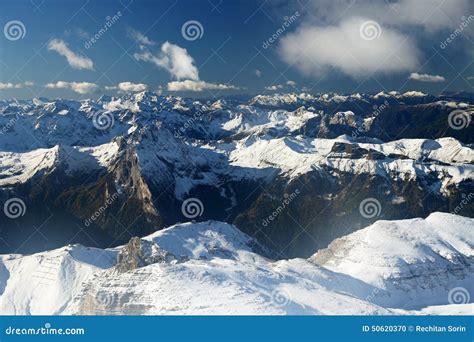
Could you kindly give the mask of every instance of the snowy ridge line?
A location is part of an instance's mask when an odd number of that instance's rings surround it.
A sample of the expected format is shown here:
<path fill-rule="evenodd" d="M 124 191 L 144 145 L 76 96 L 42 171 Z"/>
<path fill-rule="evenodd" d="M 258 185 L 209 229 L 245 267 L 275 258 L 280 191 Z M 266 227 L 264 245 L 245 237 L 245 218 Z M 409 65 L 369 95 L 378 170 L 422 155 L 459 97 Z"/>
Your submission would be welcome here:
<path fill-rule="evenodd" d="M 179 224 L 112 250 L 102 250 L 74 245 L 47 252 L 30 255 L 0 255 L 0 314 L 244 314 L 471 314 L 473 306 L 471 296 L 474 289 L 474 219 L 443 213 L 435 213 L 424 219 L 414 219 L 395 221 L 378 221 L 370 226 L 333 241 L 327 249 L 320 250 L 308 260 L 300 258 L 276 261 L 263 257 L 252 250 L 253 240 L 233 226 L 215 221 Z M 59 260 L 53 282 L 40 288 L 33 280 L 33 272 L 41 261 L 50 259 Z M 453 291 L 463 291 L 463 302 L 454 301 Z"/>
<path fill-rule="evenodd" d="M 256 169 L 276 167 L 283 173 L 294 176 L 309 172 L 316 166 L 326 165 L 333 168 L 348 172 L 364 173 L 393 171 L 415 175 L 417 169 L 421 172 L 439 172 L 444 171 L 451 175 L 453 183 L 466 179 L 473 179 L 474 151 L 451 137 L 434 140 L 422 139 L 404 139 L 387 143 L 358 143 L 347 137 L 343 136 L 336 139 L 311 139 L 300 137 L 275 139 L 271 140 L 259 139 L 246 140 L 236 144 L 232 150 L 223 145 L 205 146 L 203 148 L 219 158 L 229 158 L 228 173 L 232 174 L 232 167 L 242 167 Z M 116 141 L 95 147 L 68 147 L 61 158 L 60 151 L 63 147 L 56 146 L 50 149 L 40 149 L 29 152 L 0 152 L 0 157 L 3 167 L 0 171 L 0 185 L 23 183 L 38 173 L 49 171 L 55 167 L 64 165 L 68 173 L 72 175 L 76 172 L 87 172 L 93 169 L 102 168 L 106 170 L 122 152 Z M 176 161 L 180 155 L 164 155 L 168 157 L 174 158 L 170 162 Z M 186 154 L 193 153 L 192 147 Z M 150 163 L 145 158 L 143 163 Z"/>

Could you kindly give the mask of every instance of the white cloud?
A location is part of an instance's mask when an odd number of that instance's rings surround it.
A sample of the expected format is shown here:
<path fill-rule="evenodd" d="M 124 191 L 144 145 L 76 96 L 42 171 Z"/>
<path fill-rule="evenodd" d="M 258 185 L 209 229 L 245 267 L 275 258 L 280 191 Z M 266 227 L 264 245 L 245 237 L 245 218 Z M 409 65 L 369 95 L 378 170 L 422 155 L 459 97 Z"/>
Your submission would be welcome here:
<path fill-rule="evenodd" d="M 462 17 L 472 13 L 472 0 L 389 0 L 382 1 L 375 0 L 312 0 L 304 5 L 308 8 L 306 12 L 311 13 L 311 18 L 306 18 L 311 24 L 328 25 L 333 22 L 335 18 L 340 18 L 347 21 L 349 12 L 352 16 L 367 17 L 371 18 L 382 24 L 386 24 L 400 28 L 406 29 L 408 25 L 421 27 L 431 32 L 442 29 L 454 29 L 459 26 Z"/>
<path fill-rule="evenodd" d="M 128 36 L 132 39 L 138 44 L 144 46 L 149 46 L 157 44 L 151 40 L 146 36 L 140 32 L 136 30 L 130 28 L 128 31 Z"/>
<path fill-rule="evenodd" d="M 116 90 L 117 88 L 117 86 L 105 86 L 104 89 L 107 90 Z"/>
<path fill-rule="evenodd" d="M 321 27 L 304 25 L 295 32 L 282 37 L 279 52 L 284 61 L 295 66 L 302 72 L 306 74 L 320 74 L 329 68 L 333 67 L 352 77 L 357 78 L 375 73 L 389 73 L 405 71 L 415 68 L 418 64 L 419 51 L 411 38 L 398 32 L 391 28 L 381 26 L 381 30 L 375 39 L 369 40 L 361 33 L 361 26 L 369 20 L 359 17 L 345 20 L 336 26 Z"/>
<path fill-rule="evenodd" d="M 266 90 L 275 91 L 279 89 L 282 89 L 283 87 L 283 85 L 277 84 L 279 85 L 274 85 L 265 87 Z"/>
<path fill-rule="evenodd" d="M 447 80 L 442 76 L 437 75 L 421 74 L 415 72 L 410 74 L 409 79 L 412 80 L 423 82 L 431 82 L 429 83 L 443 82 Z"/>
<path fill-rule="evenodd" d="M 29 87 L 34 85 L 34 83 L 30 81 L 25 81 L 27 82 L 19 83 L 13 83 L 7 82 L 9 83 L 4 83 L 0 82 L 0 90 L 13 89 L 18 89 L 26 87 Z"/>
<path fill-rule="evenodd" d="M 468 79 L 466 80 L 474 80 L 474 76 L 470 76 L 466 78 Z"/>
<path fill-rule="evenodd" d="M 235 90 L 240 88 L 231 85 L 210 83 L 203 81 L 183 80 L 185 81 L 179 81 L 169 82 L 167 86 L 168 91 L 194 91 L 198 92 L 206 89 L 213 90 Z"/>
<path fill-rule="evenodd" d="M 379 10 L 380 16 L 389 23 L 396 25 L 415 25 L 424 27 L 427 31 L 434 31 L 447 28 L 455 28 L 459 26 L 461 18 L 468 13 L 472 13 L 472 8 L 470 8 L 470 0 L 415 0 L 400 0 L 398 3 L 392 4 L 393 12 L 385 11 L 383 8 Z"/>
<path fill-rule="evenodd" d="M 167 91 L 188 91 L 199 92 L 205 90 L 234 90 L 239 88 L 232 85 L 211 83 L 200 80 L 199 73 L 193 58 L 186 49 L 167 41 L 161 45 L 160 52 L 154 53 L 150 51 L 149 46 L 156 44 L 138 31 L 131 31 L 130 35 L 136 42 L 140 44 L 140 52 L 134 54 L 134 58 L 139 61 L 144 61 L 149 62 L 160 68 L 167 70 L 175 81 L 167 83 Z M 261 75 L 260 71 L 256 70 L 256 76 Z M 161 93 L 163 88 L 158 88 L 157 93 Z"/>
<path fill-rule="evenodd" d="M 90 58 L 83 56 L 77 54 L 71 50 L 63 40 L 58 39 L 54 39 L 49 42 L 48 47 L 49 50 L 54 51 L 66 58 L 70 66 L 79 70 L 84 69 L 93 70 L 93 62 Z"/>
<path fill-rule="evenodd" d="M 278 84 L 265 87 L 266 90 L 274 91 L 282 89 L 289 86 L 290 87 L 294 87 L 296 86 L 296 82 L 291 80 L 289 80 L 284 84 Z"/>
<path fill-rule="evenodd" d="M 49 83 L 45 85 L 46 88 L 53 89 L 69 89 L 77 93 L 82 94 L 86 94 L 91 93 L 98 89 L 99 87 L 95 83 L 85 82 L 71 82 L 59 81 L 55 83 Z"/>
<path fill-rule="evenodd" d="M 155 64 L 155 65 L 168 71 L 174 79 L 178 80 L 189 79 L 197 81 L 199 80 L 199 73 L 197 68 L 194 64 L 194 59 L 188 54 L 187 50 L 169 42 L 164 42 L 161 47 L 161 52 L 156 55 L 146 49 L 139 53 L 135 53 L 134 56 L 137 60 L 143 60 Z"/>
<path fill-rule="evenodd" d="M 145 84 L 141 83 L 134 83 L 130 82 L 126 81 L 128 82 L 122 82 L 118 84 L 118 89 L 123 92 L 140 92 L 145 90 L 149 87 Z"/>
<path fill-rule="evenodd" d="M 258 69 L 255 70 L 255 74 L 259 79 L 262 75 L 262 72 Z"/>

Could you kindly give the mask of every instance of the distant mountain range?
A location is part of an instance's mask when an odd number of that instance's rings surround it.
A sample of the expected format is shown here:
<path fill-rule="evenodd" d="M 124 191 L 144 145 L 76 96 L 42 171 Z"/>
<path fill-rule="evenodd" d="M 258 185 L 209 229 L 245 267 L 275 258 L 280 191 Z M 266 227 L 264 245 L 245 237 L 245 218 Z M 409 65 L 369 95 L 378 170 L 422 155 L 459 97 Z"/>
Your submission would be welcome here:
<path fill-rule="evenodd" d="M 265 250 L 264 254 L 273 258 L 308 257 L 334 240 L 364 227 L 379 219 L 401 219 L 427 216 L 435 211 L 450 212 L 469 217 L 474 217 L 474 202 L 466 199 L 474 190 L 474 129 L 471 121 L 474 109 L 470 94 L 452 93 L 433 96 L 414 91 L 405 93 L 351 94 L 280 94 L 255 96 L 249 100 L 227 99 L 203 101 L 170 96 L 160 96 L 148 92 L 80 101 L 36 99 L 0 101 L 0 202 L 4 208 L 0 213 L 0 253 L 33 253 L 76 243 L 101 248 L 127 243 L 134 236 L 142 237 L 179 222 L 217 220 L 232 224 L 259 242 Z"/>

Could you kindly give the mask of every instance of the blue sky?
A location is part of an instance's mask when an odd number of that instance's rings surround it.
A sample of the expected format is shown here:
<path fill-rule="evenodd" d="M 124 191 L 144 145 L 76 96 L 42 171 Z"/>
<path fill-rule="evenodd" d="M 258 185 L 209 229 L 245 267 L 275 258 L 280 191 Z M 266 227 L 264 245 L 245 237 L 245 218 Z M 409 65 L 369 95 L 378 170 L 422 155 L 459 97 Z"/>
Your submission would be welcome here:
<path fill-rule="evenodd" d="M 151 91 L 197 97 L 218 97 L 227 95 L 301 91 L 313 93 L 331 91 L 340 93 L 419 90 L 436 94 L 445 90 L 473 91 L 474 23 L 472 0 L 372 1 L 329 0 L 273 1 L 247 0 L 171 0 L 152 1 L 148 0 L 94 1 L 80 0 L 3 0 L 0 6 L 0 25 L 5 29 L 0 39 L 0 98 L 60 97 L 69 98 L 97 97 L 104 93 L 110 95 L 147 88 Z M 197 39 L 183 35 L 183 27 L 186 23 L 197 28 Z"/>

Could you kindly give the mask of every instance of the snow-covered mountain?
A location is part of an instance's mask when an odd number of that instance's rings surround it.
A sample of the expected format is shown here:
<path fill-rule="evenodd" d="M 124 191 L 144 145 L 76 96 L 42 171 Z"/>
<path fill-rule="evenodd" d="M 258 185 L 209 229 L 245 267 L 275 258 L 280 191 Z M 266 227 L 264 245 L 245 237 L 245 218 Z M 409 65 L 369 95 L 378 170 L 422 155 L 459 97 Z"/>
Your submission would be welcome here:
<path fill-rule="evenodd" d="M 228 99 L 206 101 L 142 93 L 80 101 L 36 99 L 25 101 L 5 100 L 0 103 L 0 204 L 12 198 L 22 200 L 25 208 L 20 216 L 14 219 L 0 212 L 0 253 L 30 253 L 76 243 L 102 248 L 127 242 L 133 236 L 143 237 L 178 222 L 216 220 L 233 224 L 282 257 L 307 257 L 336 238 L 366 226 L 378 219 L 399 219 L 426 216 L 435 211 L 454 212 L 466 216 L 474 216 L 474 201 L 464 201 L 473 191 L 474 174 L 473 126 L 469 125 L 474 106 L 468 97 L 452 94 L 436 97 L 418 92 L 339 95 L 335 94 L 287 94 L 259 95 L 247 101 Z M 375 199 L 379 208 L 374 216 L 360 215 L 360 203 L 369 198 Z M 188 215 L 182 211 L 186 199 L 198 199 L 198 215 Z M 464 129 L 452 129 L 449 118 L 452 112 L 467 120 Z"/>
<path fill-rule="evenodd" d="M 161 230 L 141 239 L 133 238 L 126 245 L 110 249 L 99 249 L 74 245 L 31 255 L 3 255 L 0 259 L 0 314 L 262 314 L 471 314 L 474 307 L 470 297 L 474 289 L 474 219 L 443 213 L 433 213 L 428 218 L 396 221 L 379 221 L 368 227 L 333 241 L 328 248 L 319 251 L 309 259 L 272 260 L 261 255 L 266 250 L 258 242 L 231 225 L 215 221 L 180 224 Z"/>

